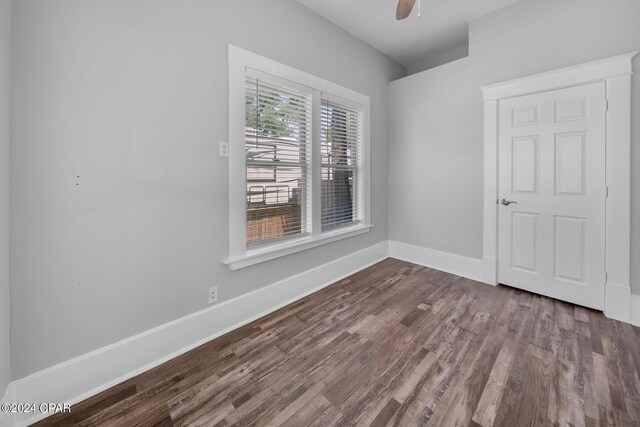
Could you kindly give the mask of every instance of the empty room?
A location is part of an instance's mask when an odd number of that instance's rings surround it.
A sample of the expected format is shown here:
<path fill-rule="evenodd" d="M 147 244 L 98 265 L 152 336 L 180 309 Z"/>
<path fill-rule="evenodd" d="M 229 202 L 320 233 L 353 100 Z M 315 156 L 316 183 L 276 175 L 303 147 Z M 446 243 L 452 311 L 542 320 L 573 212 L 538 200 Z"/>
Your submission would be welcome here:
<path fill-rule="evenodd" d="M 640 426 L 640 0 L 0 0 L 0 427 L 45 426 Z"/>

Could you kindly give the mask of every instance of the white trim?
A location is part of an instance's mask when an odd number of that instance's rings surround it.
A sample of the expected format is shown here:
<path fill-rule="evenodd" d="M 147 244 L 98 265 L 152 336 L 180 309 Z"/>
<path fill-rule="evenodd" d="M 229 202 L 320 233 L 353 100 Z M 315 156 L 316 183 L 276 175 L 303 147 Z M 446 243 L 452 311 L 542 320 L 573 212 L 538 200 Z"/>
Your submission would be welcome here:
<path fill-rule="evenodd" d="M 627 323 L 631 323 L 631 288 L 623 284 L 619 284 L 614 282 L 608 281 L 605 287 L 605 315 L 612 319 Z"/>
<path fill-rule="evenodd" d="M 229 249 L 228 259 L 222 261 L 233 270 L 269 260 L 369 231 L 371 227 L 371 198 L 370 97 L 350 89 L 313 75 L 232 45 L 228 45 L 229 113 Z M 304 87 L 312 96 L 312 153 L 318 154 L 319 150 L 313 148 L 320 136 L 319 115 L 319 96 L 340 100 L 351 106 L 357 106 L 363 110 L 363 150 L 364 210 L 358 219 L 364 225 L 352 233 L 322 232 L 319 226 L 319 203 L 320 171 L 314 171 L 320 167 L 320 155 L 312 156 L 312 182 L 313 187 L 311 204 L 312 210 L 312 222 L 311 238 L 296 239 L 295 245 L 290 242 L 266 246 L 258 251 L 246 248 L 246 197 L 245 138 L 245 76 L 247 68 L 262 75 L 268 75 L 279 81 L 288 81 L 299 87 Z"/>
<path fill-rule="evenodd" d="M 186 352 L 224 334 L 302 298 L 388 257 L 388 242 L 384 241 L 349 255 L 212 307 L 176 320 L 33 374 L 12 383 L 13 394 L 12 402 L 46 402 L 77 403 Z M 16 414 L 8 419 L 9 425 L 27 425 L 46 417 L 46 415 Z"/>
<path fill-rule="evenodd" d="M 606 315 L 625 322 L 630 322 L 630 311 L 627 307 L 630 303 L 631 281 L 631 151 L 631 74 L 607 79 L 607 94 L 609 105 L 607 116 L 607 123 L 606 180 L 609 191 L 606 201 L 606 265 L 609 284 L 628 287 L 628 297 L 626 301 L 619 301 L 626 306 L 622 310 L 627 314 L 624 318 L 617 314 L 621 311 L 611 306 L 605 308 Z"/>
<path fill-rule="evenodd" d="M 329 243 L 352 237 L 369 232 L 373 225 L 357 225 L 315 235 L 317 236 L 309 236 L 266 247 L 247 251 L 246 255 L 230 259 L 226 259 L 222 262 L 230 267 L 231 270 L 235 270 L 264 262 Z"/>
<path fill-rule="evenodd" d="M 631 323 L 635 326 L 640 327 L 640 295 L 631 295 Z"/>
<path fill-rule="evenodd" d="M 389 256 L 409 262 L 453 274 L 473 280 L 478 281 L 482 281 L 483 277 L 483 265 L 481 260 L 413 245 L 395 241 L 389 241 Z"/>
<path fill-rule="evenodd" d="M 481 87 L 485 101 L 501 99 L 525 95 L 600 81 L 619 76 L 632 74 L 632 59 L 640 52 L 631 52 L 625 54 L 586 63 L 547 72 L 537 74 Z"/>
<path fill-rule="evenodd" d="M 606 260 L 608 279 L 605 294 L 605 315 L 626 322 L 630 322 L 630 298 L 620 298 L 622 294 L 630 295 L 630 173 L 631 86 L 632 59 L 639 52 L 632 52 L 627 54 L 540 74 L 482 87 L 485 102 L 484 113 L 484 213 L 483 278 L 486 283 L 497 284 L 497 225 L 498 217 L 497 208 L 498 190 L 497 186 L 498 172 L 497 156 L 498 146 L 498 100 L 507 98 L 554 90 L 601 81 L 606 82 L 609 107 L 607 118 L 607 185 L 609 189 L 606 212 L 607 249 Z M 623 293 L 622 288 L 628 288 Z"/>
<path fill-rule="evenodd" d="M 483 247 L 483 282 L 497 286 L 498 282 L 498 271 L 497 267 L 498 251 L 497 239 L 498 233 L 498 213 L 497 209 L 498 189 L 498 100 L 485 101 L 484 108 L 484 116 L 485 120 L 484 131 L 484 209 L 483 228 L 484 232 Z"/>
<path fill-rule="evenodd" d="M 245 103 L 244 97 L 239 95 L 245 92 L 245 79 L 246 66 L 243 60 L 244 51 L 229 45 L 228 50 L 228 74 L 229 84 L 228 88 L 229 118 L 229 154 L 228 158 L 229 184 L 229 258 L 234 258 L 245 254 L 245 239 L 237 236 L 246 236 L 246 201 L 245 197 L 246 187 L 245 146 L 243 139 L 245 132 L 244 125 Z"/>

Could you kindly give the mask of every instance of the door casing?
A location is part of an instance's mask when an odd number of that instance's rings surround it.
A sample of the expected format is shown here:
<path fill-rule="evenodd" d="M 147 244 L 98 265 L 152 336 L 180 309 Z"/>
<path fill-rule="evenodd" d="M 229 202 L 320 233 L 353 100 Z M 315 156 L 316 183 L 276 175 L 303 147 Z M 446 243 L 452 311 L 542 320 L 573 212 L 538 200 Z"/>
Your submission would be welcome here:
<path fill-rule="evenodd" d="M 607 152 L 606 179 L 609 195 L 606 202 L 606 262 L 607 278 L 605 286 L 605 315 L 616 320 L 631 322 L 630 246 L 631 209 L 630 204 L 631 166 L 630 162 L 631 140 L 631 90 L 632 60 L 639 52 L 631 53 L 482 87 L 484 103 L 484 199 L 483 282 L 494 285 L 498 285 L 498 177 L 499 101 L 505 99 L 598 82 L 605 82 L 608 103 L 606 141 Z"/>

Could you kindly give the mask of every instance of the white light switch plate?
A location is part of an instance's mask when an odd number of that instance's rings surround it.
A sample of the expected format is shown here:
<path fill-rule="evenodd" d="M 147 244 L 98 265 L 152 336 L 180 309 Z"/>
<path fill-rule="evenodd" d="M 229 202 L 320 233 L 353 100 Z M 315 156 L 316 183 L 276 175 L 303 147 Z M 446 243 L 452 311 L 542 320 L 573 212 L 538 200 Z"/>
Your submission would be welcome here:
<path fill-rule="evenodd" d="M 219 156 L 224 157 L 228 157 L 229 153 L 229 143 L 224 141 L 221 141 L 219 144 Z"/>

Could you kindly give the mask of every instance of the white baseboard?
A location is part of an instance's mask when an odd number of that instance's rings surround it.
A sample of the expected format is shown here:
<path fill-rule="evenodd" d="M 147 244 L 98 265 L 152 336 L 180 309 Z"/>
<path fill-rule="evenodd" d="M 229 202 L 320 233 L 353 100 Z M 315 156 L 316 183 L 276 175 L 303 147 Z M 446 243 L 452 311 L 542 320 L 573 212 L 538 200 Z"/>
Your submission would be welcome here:
<path fill-rule="evenodd" d="M 389 256 L 395 258 L 421 265 L 467 278 L 478 281 L 483 281 L 484 266 L 482 260 L 467 257 L 413 245 L 395 241 L 389 241 Z"/>
<path fill-rule="evenodd" d="M 201 311 L 176 320 L 33 374 L 12 383 L 11 402 L 57 402 L 74 404 L 171 359 L 215 338 L 263 316 L 384 259 L 388 256 L 388 242 L 386 241 L 347 256 Z M 2 419 L 8 426 L 27 425 L 48 416 L 27 414 Z"/>
<path fill-rule="evenodd" d="M 640 295 L 631 295 L 631 323 L 635 326 L 636 326 L 640 327 Z"/>
<path fill-rule="evenodd" d="M 3 396 L 0 400 L 0 404 L 4 403 L 15 402 L 14 395 L 14 383 L 10 383 L 7 387 L 6 391 L 5 391 Z M 0 411 L 0 427 L 9 427 L 13 425 L 12 421 L 9 414 L 6 414 Z"/>
<path fill-rule="evenodd" d="M 631 323 L 631 290 L 630 286 L 609 282 L 605 285 L 605 308 L 604 313 L 609 318 L 627 323 Z"/>

